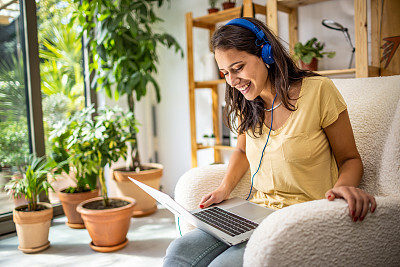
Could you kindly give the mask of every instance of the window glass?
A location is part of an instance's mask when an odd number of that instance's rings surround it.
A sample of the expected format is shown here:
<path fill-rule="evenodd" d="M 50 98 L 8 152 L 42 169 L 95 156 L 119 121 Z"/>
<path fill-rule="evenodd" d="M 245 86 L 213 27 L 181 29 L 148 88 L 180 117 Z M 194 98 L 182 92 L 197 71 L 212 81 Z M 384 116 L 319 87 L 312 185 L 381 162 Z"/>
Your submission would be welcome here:
<path fill-rule="evenodd" d="M 77 9 L 78 4 L 71 0 L 62 1 L 56 0 L 36 0 L 40 66 L 42 100 L 43 122 L 45 140 L 46 154 L 50 155 L 52 145 L 49 140 L 50 133 L 54 128 L 56 124 L 69 117 L 79 110 L 83 109 L 85 104 L 83 68 L 82 65 L 82 44 L 79 38 L 80 28 L 77 20 L 70 24 L 70 20 L 73 11 Z M 74 185 L 74 181 L 65 174 L 52 181 L 53 188 L 57 191 L 64 189 L 69 186 Z M 59 202 L 57 195 L 50 191 L 49 196 L 51 203 L 55 203 Z"/>
<path fill-rule="evenodd" d="M 15 3 L 1 5 L 0 13 L 0 185 L 4 184 L 11 179 L 17 179 L 21 174 L 20 172 L 29 152 L 29 138 L 27 117 L 25 79 L 25 71 L 23 49 L 23 21 L 20 15 L 20 6 L 14 1 L 10 1 Z M 0 214 L 13 211 L 14 203 L 4 191 L 2 185 L 0 188 Z"/>
<path fill-rule="evenodd" d="M 82 63 L 82 42 L 78 39 L 79 33 L 79 27 L 77 19 L 74 24 L 70 24 L 70 20 L 72 13 L 78 5 L 72 0 L 61 1 L 57 0 L 36 0 L 37 10 L 38 35 L 39 45 L 40 69 L 42 97 L 42 105 L 47 155 L 51 147 L 48 141 L 49 134 L 56 123 L 70 116 L 77 111 L 83 109 L 84 105 L 84 85 Z"/>
<path fill-rule="evenodd" d="M 72 115 L 83 108 L 85 103 L 83 70 L 82 65 L 82 42 L 78 39 L 79 33 L 78 21 L 73 24 L 69 24 L 72 13 L 78 5 L 72 0 L 61 1 L 57 0 L 36 0 L 37 19 L 28 23 L 37 23 L 39 47 L 40 70 L 30 70 L 34 72 L 40 71 L 44 135 L 46 154 L 50 153 L 51 145 L 48 140 L 49 135 L 56 123 Z M 22 170 L 27 156 L 30 152 L 28 119 L 27 114 L 27 98 L 25 84 L 24 46 L 23 21 L 20 10 L 21 1 L 4 1 L 0 0 L 0 186 L 11 179 L 22 176 L 18 171 Z M 0 187 L 0 214 L 11 212 L 14 206 L 13 200 L 8 197 L 1 186 Z M 65 184 L 61 178 L 60 183 L 53 184 L 56 190 L 68 186 L 70 181 Z M 54 203 L 58 201 L 55 194 L 50 194 L 50 201 Z"/>

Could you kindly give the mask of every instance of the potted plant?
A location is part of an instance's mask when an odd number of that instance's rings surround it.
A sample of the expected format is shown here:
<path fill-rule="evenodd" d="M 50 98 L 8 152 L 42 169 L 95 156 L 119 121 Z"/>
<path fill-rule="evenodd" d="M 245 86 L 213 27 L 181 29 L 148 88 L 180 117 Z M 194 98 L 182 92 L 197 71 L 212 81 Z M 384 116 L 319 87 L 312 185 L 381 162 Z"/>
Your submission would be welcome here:
<path fill-rule="evenodd" d="M 216 144 L 216 136 L 214 134 L 210 134 L 212 135 L 209 137 L 209 144 L 207 145 L 211 146 L 215 146 Z"/>
<path fill-rule="evenodd" d="M 233 0 L 229 0 L 227 1 L 226 1 L 222 3 L 223 9 L 224 10 L 228 9 L 236 7 L 235 6 L 235 2 L 237 1 Z"/>
<path fill-rule="evenodd" d="M 57 193 L 62 205 L 65 214 L 68 220 L 66 223 L 69 227 L 76 229 L 86 228 L 80 214 L 76 211 L 77 205 L 86 200 L 99 196 L 99 191 L 96 187 L 97 179 L 97 163 L 92 158 L 87 156 L 86 151 L 82 151 L 83 146 L 79 139 L 74 137 L 81 135 L 86 121 L 91 120 L 93 109 L 89 108 L 76 113 L 68 119 L 63 120 L 56 123 L 53 130 L 50 134 L 49 140 L 52 145 L 51 152 L 51 156 L 56 162 L 69 161 L 69 165 L 64 167 L 63 170 L 65 175 L 61 179 L 66 176 L 74 180 L 76 186 L 70 186 L 61 190 Z"/>
<path fill-rule="evenodd" d="M 216 7 L 216 4 L 218 0 L 209 0 L 209 3 L 210 7 L 208 8 L 208 12 L 209 14 L 218 12 L 219 10 L 220 9 Z"/>
<path fill-rule="evenodd" d="M 203 146 L 208 146 L 209 144 L 209 135 L 208 134 L 204 134 L 203 137 Z"/>
<path fill-rule="evenodd" d="M 318 60 L 322 59 L 325 54 L 330 58 L 332 58 L 335 56 L 335 52 L 321 52 L 324 48 L 325 44 L 317 41 L 317 38 L 313 37 L 304 44 L 300 42 L 296 43 L 294 47 L 294 58 L 299 61 L 302 69 L 308 69 L 306 70 L 316 71 L 318 68 Z"/>
<path fill-rule="evenodd" d="M 96 251 L 105 252 L 115 251 L 125 246 L 127 243 L 126 235 L 129 229 L 130 221 L 135 203 L 134 199 L 129 197 L 109 198 L 104 173 L 104 169 L 106 165 L 116 161 L 120 158 L 126 158 L 127 154 L 127 142 L 132 142 L 134 134 L 137 130 L 136 125 L 136 121 L 132 112 L 123 112 L 119 107 L 100 109 L 97 116 L 94 116 L 94 108 L 91 106 L 82 111 L 87 114 L 79 123 L 79 130 L 73 132 L 69 140 L 72 145 L 67 148 L 72 147 L 76 144 L 80 144 L 80 150 L 83 156 L 87 157 L 94 165 L 90 166 L 97 174 L 101 189 L 101 197 L 94 198 L 84 201 L 77 206 L 77 210 L 81 215 L 85 225 L 92 239 L 90 246 Z"/>
<path fill-rule="evenodd" d="M 138 101 L 147 94 L 147 84 L 154 85 L 158 103 L 160 99 L 160 88 L 154 77 L 157 70 L 156 65 L 158 61 L 157 46 L 162 45 L 168 48 L 173 48 L 183 56 L 182 49 L 173 37 L 167 33 L 158 33 L 153 30 L 153 25 L 163 20 L 154 13 L 155 3 L 159 7 L 165 2 L 164 0 L 154 1 L 133 1 L 129 0 L 113 1 L 92 1 L 84 0 L 73 17 L 81 22 L 83 31 L 87 36 L 90 47 L 92 60 L 91 69 L 95 72 L 91 88 L 104 91 L 108 97 L 113 97 L 117 100 L 122 95 L 126 95 L 130 112 L 135 113 L 135 101 Z M 135 209 L 136 214 L 141 215 L 152 213 L 156 210 L 156 201 L 145 193 L 144 199 L 138 198 L 138 193 L 142 191 L 128 180 L 127 176 L 135 176 L 142 182 L 158 189 L 162 175 L 162 164 L 141 164 L 136 131 L 132 130 L 134 142 L 129 143 L 129 154 L 125 166 L 115 166 L 112 176 L 123 194 L 134 195 L 137 202 Z M 130 193 L 126 192 L 127 187 L 136 188 Z M 96 24 L 93 19 L 97 19 Z"/>
<path fill-rule="evenodd" d="M 50 246 L 48 239 L 50 224 L 53 214 L 53 209 L 50 203 L 38 202 L 39 194 L 44 191 L 48 195 L 48 190 L 52 188 L 47 179 L 47 175 L 58 170 L 65 162 L 58 164 L 53 160 L 31 155 L 28 161 L 25 172 L 22 179 L 15 179 L 8 182 L 5 186 L 6 191 L 16 197 L 24 196 L 28 200 L 28 204 L 16 207 L 13 211 L 13 219 L 16 225 L 16 229 L 19 242 L 18 249 L 25 253 L 34 253 L 44 250 Z"/>

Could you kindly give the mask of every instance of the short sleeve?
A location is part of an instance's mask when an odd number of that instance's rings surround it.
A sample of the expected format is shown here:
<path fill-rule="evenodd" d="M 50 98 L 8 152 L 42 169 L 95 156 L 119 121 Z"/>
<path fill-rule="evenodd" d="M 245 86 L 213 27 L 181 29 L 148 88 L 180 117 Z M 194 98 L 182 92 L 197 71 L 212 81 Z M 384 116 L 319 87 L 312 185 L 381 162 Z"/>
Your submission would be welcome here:
<path fill-rule="evenodd" d="M 320 108 L 321 114 L 320 118 L 321 118 L 320 124 L 322 128 L 326 128 L 337 120 L 340 113 L 347 109 L 347 106 L 342 96 L 334 84 L 330 79 L 324 79 L 321 85 L 321 93 L 320 91 L 321 97 Z"/>

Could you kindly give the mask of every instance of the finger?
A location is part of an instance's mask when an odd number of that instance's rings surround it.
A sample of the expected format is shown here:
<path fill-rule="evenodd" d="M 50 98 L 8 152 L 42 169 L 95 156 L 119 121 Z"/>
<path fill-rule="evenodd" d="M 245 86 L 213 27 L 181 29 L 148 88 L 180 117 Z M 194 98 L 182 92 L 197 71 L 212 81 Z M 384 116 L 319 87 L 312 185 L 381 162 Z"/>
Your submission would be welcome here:
<path fill-rule="evenodd" d="M 203 196 L 199 204 L 200 209 L 201 208 L 204 208 L 205 206 L 205 201 L 206 203 L 211 196 L 211 194 L 206 194 L 208 195 Z"/>
<path fill-rule="evenodd" d="M 349 210 L 349 216 L 354 217 L 356 210 L 356 201 L 354 196 L 348 188 L 343 188 L 340 194 L 341 194 L 341 198 L 342 197 L 347 201 Z"/>
<path fill-rule="evenodd" d="M 355 215 L 353 217 L 353 221 L 356 222 L 361 216 L 363 208 L 363 199 L 361 194 L 356 190 L 354 192 L 355 197 L 356 205 Z"/>
<path fill-rule="evenodd" d="M 362 197 L 363 204 L 361 205 L 363 206 L 362 211 L 360 217 L 360 221 L 363 221 L 368 212 L 369 206 L 369 204 L 370 202 L 367 194 L 363 194 Z"/>
<path fill-rule="evenodd" d="M 332 190 L 333 189 L 331 189 L 327 191 L 325 195 L 325 196 L 328 200 L 333 201 L 335 199 L 335 195 Z"/>
<path fill-rule="evenodd" d="M 377 206 L 376 201 L 374 196 L 370 195 L 369 194 L 369 198 L 371 203 L 371 212 L 373 213 L 375 210 Z"/>
<path fill-rule="evenodd" d="M 215 194 L 211 194 L 209 198 L 203 203 L 203 208 L 206 208 L 210 206 L 216 202 L 216 199 Z"/>

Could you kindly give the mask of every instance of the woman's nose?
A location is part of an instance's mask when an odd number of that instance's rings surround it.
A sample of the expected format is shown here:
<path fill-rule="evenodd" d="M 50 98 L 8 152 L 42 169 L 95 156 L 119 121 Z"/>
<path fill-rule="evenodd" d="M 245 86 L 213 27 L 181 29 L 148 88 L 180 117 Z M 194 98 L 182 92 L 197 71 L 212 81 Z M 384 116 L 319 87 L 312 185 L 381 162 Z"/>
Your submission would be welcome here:
<path fill-rule="evenodd" d="M 234 87 L 238 84 L 239 80 L 236 75 L 229 74 L 226 78 L 227 83 L 232 87 Z"/>

